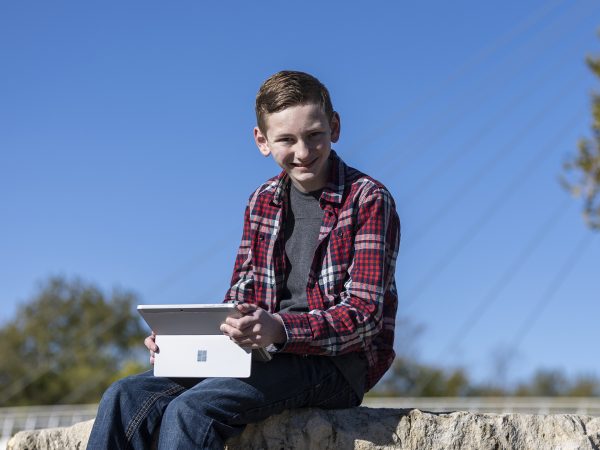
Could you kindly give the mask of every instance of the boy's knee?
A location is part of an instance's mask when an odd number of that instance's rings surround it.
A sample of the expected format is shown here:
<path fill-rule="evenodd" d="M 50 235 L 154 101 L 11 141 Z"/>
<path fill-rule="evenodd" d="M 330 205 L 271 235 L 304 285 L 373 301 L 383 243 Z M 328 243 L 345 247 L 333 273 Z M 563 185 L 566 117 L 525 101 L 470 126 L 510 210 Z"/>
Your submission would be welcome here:
<path fill-rule="evenodd" d="M 199 416 L 206 416 L 207 412 L 206 403 L 203 401 L 197 401 L 197 399 L 188 398 L 185 393 L 170 401 L 163 415 L 163 421 L 175 420 L 178 421 L 190 415 Z"/>
<path fill-rule="evenodd" d="M 102 403 L 109 402 L 118 402 L 123 396 L 127 396 L 134 395 L 135 388 L 139 381 L 135 375 L 123 378 L 112 383 L 104 393 L 101 401 Z"/>

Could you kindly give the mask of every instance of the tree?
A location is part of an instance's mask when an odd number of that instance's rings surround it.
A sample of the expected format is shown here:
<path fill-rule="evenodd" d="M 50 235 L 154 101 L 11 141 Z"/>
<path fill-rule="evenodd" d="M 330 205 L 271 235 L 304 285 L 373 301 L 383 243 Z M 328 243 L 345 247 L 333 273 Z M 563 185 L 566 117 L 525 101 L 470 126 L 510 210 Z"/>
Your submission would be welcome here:
<path fill-rule="evenodd" d="M 525 383 L 521 383 L 515 391 L 514 395 L 521 396 L 558 396 L 589 397 L 598 396 L 600 393 L 600 381 L 595 375 L 581 375 L 577 376 L 573 379 L 569 379 L 561 369 L 538 369 L 530 380 Z"/>
<path fill-rule="evenodd" d="M 517 387 L 516 392 L 516 396 L 555 396 L 566 395 L 569 385 L 568 379 L 562 371 L 557 369 L 538 369 L 535 373 L 530 381 Z"/>
<path fill-rule="evenodd" d="M 463 396 L 468 394 L 469 388 L 469 381 L 463 369 L 445 370 L 419 363 L 412 359 L 400 356 L 396 358 L 392 366 L 375 390 L 374 395 L 399 396 L 421 396 L 428 397 L 451 396 Z"/>
<path fill-rule="evenodd" d="M 596 230 L 600 229 L 600 95 L 592 94 L 592 139 L 580 139 L 577 154 L 564 165 L 565 172 L 571 174 L 575 173 L 575 180 L 571 181 L 563 179 L 564 186 L 574 194 L 584 199 L 584 217 L 589 227 Z M 587 63 L 594 74 L 600 78 L 600 58 L 588 58 Z"/>
<path fill-rule="evenodd" d="M 592 375 L 579 375 L 575 380 L 570 387 L 567 393 L 568 396 L 577 397 L 587 397 L 600 396 L 600 380 L 596 376 Z"/>
<path fill-rule="evenodd" d="M 15 319 L 4 324 L 0 330 L 0 406 L 86 402 L 97 402 L 103 392 L 111 382 L 127 374 L 143 370 L 139 354 L 134 349 L 143 349 L 141 342 L 145 333 L 134 309 L 137 299 L 133 293 L 115 289 L 109 298 L 94 285 L 77 279 L 69 281 L 59 277 L 53 277 L 43 284 L 37 294 L 18 309 Z"/>

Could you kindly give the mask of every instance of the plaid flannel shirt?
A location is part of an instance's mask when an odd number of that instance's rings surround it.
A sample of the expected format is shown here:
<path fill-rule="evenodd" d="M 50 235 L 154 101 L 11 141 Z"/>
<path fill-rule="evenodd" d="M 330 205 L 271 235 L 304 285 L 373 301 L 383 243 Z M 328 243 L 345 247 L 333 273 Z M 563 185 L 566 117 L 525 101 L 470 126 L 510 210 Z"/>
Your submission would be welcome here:
<path fill-rule="evenodd" d="M 390 366 L 395 356 L 393 348 L 397 297 L 394 273 L 400 238 L 400 225 L 393 198 L 382 184 L 345 164 L 332 149 L 329 180 L 319 199 L 324 215 L 319 234 L 319 242 L 310 270 L 306 288 L 309 312 L 300 314 L 280 313 L 286 329 L 287 341 L 280 351 L 301 354 L 336 355 L 358 351 L 365 352 L 369 368 L 365 388 L 370 390 Z M 286 193 L 291 181 L 286 173 L 282 172 L 259 187 L 250 197 L 245 213 L 242 239 L 237 255 L 230 287 L 225 296 L 225 302 L 237 300 L 254 304 L 272 313 L 278 312 L 279 299 L 284 281 L 286 263 L 283 227 L 288 199 Z"/>

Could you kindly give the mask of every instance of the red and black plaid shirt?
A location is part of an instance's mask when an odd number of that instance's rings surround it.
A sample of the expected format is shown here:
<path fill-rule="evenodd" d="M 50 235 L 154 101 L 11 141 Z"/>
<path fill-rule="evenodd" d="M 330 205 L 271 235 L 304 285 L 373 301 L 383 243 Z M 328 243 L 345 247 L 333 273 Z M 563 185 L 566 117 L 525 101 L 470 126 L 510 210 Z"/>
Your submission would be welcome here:
<path fill-rule="evenodd" d="M 366 383 L 367 390 L 374 386 L 390 366 L 395 356 L 393 348 L 397 297 L 394 273 L 400 238 L 400 225 L 393 198 L 382 184 L 344 163 L 335 152 L 331 151 L 330 177 L 319 199 L 324 215 L 319 234 L 319 242 L 310 270 L 306 288 L 309 313 L 280 313 L 286 328 L 287 342 L 280 351 L 301 354 L 337 355 L 357 351 L 365 352 L 369 367 Z M 243 235 L 236 259 L 231 284 L 225 298 L 225 302 L 237 300 L 255 304 L 272 313 L 277 313 L 286 270 L 286 262 L 283 230 L 290 178 L 283 172 L 259 187 L 250 197 L 245 213 Z"/>

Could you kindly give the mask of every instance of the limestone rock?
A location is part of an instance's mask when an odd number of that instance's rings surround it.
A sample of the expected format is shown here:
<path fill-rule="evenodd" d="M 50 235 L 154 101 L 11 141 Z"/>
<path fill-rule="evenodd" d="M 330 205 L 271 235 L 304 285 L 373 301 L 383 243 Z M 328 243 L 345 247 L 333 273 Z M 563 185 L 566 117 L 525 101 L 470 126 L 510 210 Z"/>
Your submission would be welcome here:
<path fill-rule="evenodd" d="M 270 448 L 268 449 L 404 449 L 408 450 L 495 449 L 587 449 L 598 450 L 600 446 L 600 418 L 586 416 L 566 415 L 480 414 L 464 412 L 442 413 L 429 413 L 416 410 L 376 409 L 364 408 L 333 411 L 316 410 L 287 411 L 278 416 L 272 417 L 261 423 L 248 426 L 241 437 L 228 441 L 229 450 Z"/>
<path fill-rule="evenodd" d="M 408 450 L 496 449 L 585 449 L 598 450 L 600 446 L 600 417 L 569 415 L 482 414 L 464 412 L 430 413 L 418 410 L 380 409 L 362 407 L 348 410 L 330 410 L 310 409 L 287 411 L 257 424 L 249 425 L 241 436 L 228 441 L 228 450 L 267 449 L 404 449 Z M 18 433 L 8 444 L 8 450 L 25 450 L 84 449 L 93 421 L 88 421 L 66 428 L 59 428 Z"/>
<path fill-rule="evenodd" d="M 72 450 L 82 450 L 86 448 L 94 420 L 78 423 L 70 427 L 58 428 L 52 428 L 30 431 L 22 431 L 16 434 L 8 443 L 7 450 Z"/>

